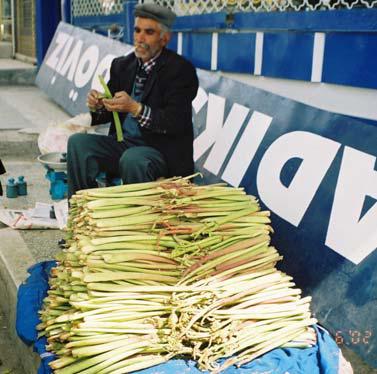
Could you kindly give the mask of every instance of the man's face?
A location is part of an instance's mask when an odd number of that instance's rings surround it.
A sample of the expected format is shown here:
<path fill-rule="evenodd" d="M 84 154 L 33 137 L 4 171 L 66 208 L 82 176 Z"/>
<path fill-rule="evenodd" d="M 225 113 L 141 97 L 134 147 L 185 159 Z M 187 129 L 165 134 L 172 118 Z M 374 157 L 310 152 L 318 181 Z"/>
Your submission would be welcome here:
<path fill-rule="evenodd" d="M 165 33 L 161 37 L 161 29 L 159 23 L 155 20 L 146 18 L 136 17 L 135 22 L 134 33 L 135 55 L 139 58 L 144 62 L 146 62 L 159 53 L 164 46 L 168 43 L 169 39 L 169 33 Z"/>

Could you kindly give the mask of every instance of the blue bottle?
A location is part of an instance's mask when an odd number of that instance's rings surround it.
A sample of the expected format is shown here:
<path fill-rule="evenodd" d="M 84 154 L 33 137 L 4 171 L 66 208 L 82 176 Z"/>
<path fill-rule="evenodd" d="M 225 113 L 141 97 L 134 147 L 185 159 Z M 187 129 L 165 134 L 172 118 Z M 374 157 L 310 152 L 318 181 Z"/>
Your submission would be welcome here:
<path fill-rule="evenodd" d="M 23 196 L 27 195 L 27 184 L 25 180 L 24 181 L 24 176 L 20 176 L 19 175 L 17 184 L 18 188 L 18 194 L 19 196 Z"/>
<path fill-rule="evenodd" d="M 15 182 L 14 178 L 9 178 L 6 185 L 6 197 L 9 198 L 16 198 L 18 195 L 18 187 L 16 183 Z"/>

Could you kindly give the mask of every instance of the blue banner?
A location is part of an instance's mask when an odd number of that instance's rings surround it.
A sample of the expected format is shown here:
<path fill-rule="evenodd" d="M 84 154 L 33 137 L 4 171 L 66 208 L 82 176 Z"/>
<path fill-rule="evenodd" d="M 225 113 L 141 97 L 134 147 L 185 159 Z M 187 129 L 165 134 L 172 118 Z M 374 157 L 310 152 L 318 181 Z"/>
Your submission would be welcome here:
<path fill-rule="evenodd" d="M 377 297 L 377 203 L 377 173 L 376 169 L 377 143 L 377 127 L 375 123 L 327 112 L 199 69 L 200 89 L 193 103 L 195 132 L 194 155 L 196 166 L 204 175 L 203 183 L 216 182 L 222 180 L 233 186 L 243 186 L 247 192 L 258 197 L 264 209 L 270 210 L 274 230 L 273 243 L 284 257 L 279 266 L 292 277 L 305 294 L 313 297 L 312 308 L 319 322 L 330 330 L 340 345 L 344 344 L 359 354 L 370 364 L 377 367 L 376 317 Z M 104 37 L 61 23 L 51 44 L 37 78 L 38 85 L 53 99 L 70 113 L 75 114 L 87 111 L 85 103 L 89 88 L 100 88 L 97 76 L 102 74 L 108 77 L 111 60 L 116 56 L 130 52 L 131 47 Z"/>
<path fill-rule="evenodd" d="M 194 102 L 196 136 L 194 146 L 196 167 L 203 173 L 205 182 L 225 181 L 234 186 L 242 186 L 250 194 L 257 196 L 264 208 L 270 210 L 274 231 L 272 243 L 284 257 L 280 265 L 281 269 L 294 277 L 296 284 L 308 295 L 313 295 L 312 308 L 320 323 L 331 330 L 339 344 L 344 344 L 356 351 L 372 365 L 377 366 L 377 353 L 376 338 L 377 314 L 372 312 L 377 306 L 377 251 L 377 173 L 375 169 L 377 150 L 377 127 L 371 123 L 321 110 L 203 71 L 199 71 L 200 91 Z"/>
<path fill-rule="evenodd" d="M 61 106 L 70 114 L 75 115 L 87 111 L 86 102 L 86 97 L 89 90 L 93 88 L 101 91 L 102 87 L 99 82 L 98 75 L 103 75 L 106 81 L 109 79 L 109 72 L 111 61 L 116 57 L 127 54 L 132 50 L 131 46 L 125 44 L 79 28 L 60 22 L 37 76 L 36 83 L 41 89 Z"/>

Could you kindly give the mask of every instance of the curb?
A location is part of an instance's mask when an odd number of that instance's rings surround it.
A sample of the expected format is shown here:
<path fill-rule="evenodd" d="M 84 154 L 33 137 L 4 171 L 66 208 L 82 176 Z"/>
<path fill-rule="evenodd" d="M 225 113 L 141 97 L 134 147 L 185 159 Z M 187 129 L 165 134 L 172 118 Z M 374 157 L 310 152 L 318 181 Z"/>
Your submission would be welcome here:
<path fill-rule="evenodd" d="M 12 160 L 37 159 L 40 153 L 37 144 L 38 134 L 33 134 L 23 133 L 17 130 L 0 130 L 0 156 L 3 161 L 7 159 L 11 158 Z"/>
<path fill-rule="evenodd" d="M 11 85 L 16 86 L 20 85 L 27 86 L 35 85 L 35 81 L 37 74 L 37 68 L 30 68 L 26 69 L 4 69 L 0 71 L 0 85 Z"/>
<path fill-rule="evenodd" d="M 34 260 L 24 241 L 18 232 L 9 228 L 0 228 L 0 234 L 1 238 L 0 245 L 0 298 L 7 301 L 1 304 L 5 317 L 5 320 L 9 329 L 10 337 L 12 342 L 11 346 L 15 349 L 15 352 L 18 357 L 22 357 L 20 363 L 23 367 L 25 374 L 34 374 L 38 371 L 39 361 L 39 357 L 33 352 L 31 347 L 29 347 L 20 340 L 16 333 L 15 324 L 16 317 L 17 295 L 18 287 L 28 275 L 27 269 L 34 264 Z"/>

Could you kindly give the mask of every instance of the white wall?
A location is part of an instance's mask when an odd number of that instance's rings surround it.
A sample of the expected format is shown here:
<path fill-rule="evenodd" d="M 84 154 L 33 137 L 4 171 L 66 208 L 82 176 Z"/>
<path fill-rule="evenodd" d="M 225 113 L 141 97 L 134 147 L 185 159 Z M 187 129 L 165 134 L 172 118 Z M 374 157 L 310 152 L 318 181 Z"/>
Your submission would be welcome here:
<path fill-rule="evenodd" d="M 315 83 L 293 80 L 278 79 L 244 74 L 219 72 L 221 75 L 236 80 L 254 87 L 262 89 L 318 108 L 337 113 L 347 115 L 369 119 L 377 120 L 377 90 L 360 88 L 322 83 Z"/>

